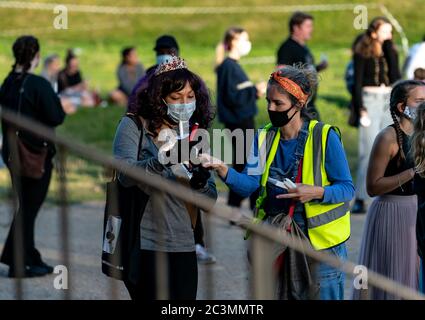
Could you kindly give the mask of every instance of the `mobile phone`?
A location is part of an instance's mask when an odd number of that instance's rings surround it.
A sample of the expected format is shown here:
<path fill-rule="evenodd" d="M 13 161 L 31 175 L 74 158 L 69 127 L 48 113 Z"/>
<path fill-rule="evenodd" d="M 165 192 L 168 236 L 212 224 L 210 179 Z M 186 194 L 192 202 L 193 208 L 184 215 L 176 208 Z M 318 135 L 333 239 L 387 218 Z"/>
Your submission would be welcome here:
<path fill-rule="evenodd" d="M 285 183 L 276 179 L 269 177 L 268 180 L 269 183 L 273 184 L 273 185 L 283 189 L 288 189 Z"/>
<path fill-rule="evenodd" d="M 296 184 L 291 181 L 290 179 L 286 178 L 284 180 L 284 184 L 289 188 L 287 189 L 292 189 L 296 188 Z"/>

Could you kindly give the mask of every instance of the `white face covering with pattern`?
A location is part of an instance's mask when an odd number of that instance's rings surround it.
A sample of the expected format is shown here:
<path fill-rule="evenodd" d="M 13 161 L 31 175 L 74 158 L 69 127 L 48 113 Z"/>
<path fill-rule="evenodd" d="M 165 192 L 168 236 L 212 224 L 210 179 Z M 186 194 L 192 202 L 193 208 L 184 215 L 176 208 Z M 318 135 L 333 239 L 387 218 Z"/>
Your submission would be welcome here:
<path fill-rule="evenodd" d="M 412 121 L 414 121 L 416 119 L 417 115 L 417 108 L 415 107 L 411 107 L 406 105 L 406 106 L 403 113 L 406 117 Z"/>

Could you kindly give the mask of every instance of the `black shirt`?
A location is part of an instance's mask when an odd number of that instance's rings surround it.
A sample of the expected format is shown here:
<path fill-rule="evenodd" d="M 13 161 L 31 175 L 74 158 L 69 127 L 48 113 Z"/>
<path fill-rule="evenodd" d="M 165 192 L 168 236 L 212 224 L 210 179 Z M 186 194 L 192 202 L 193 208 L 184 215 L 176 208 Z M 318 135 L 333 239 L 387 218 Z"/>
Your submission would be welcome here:
<path fill-rule="evenodd" d="M 379 57 L 365 57 L 358 53 L 355 53 L 353 57 L 354 67 L 354 89 L 353 104 L 356 111 L 363 107 L 368 107 L 363 105 L 362 96 L 362 88 L 366 86 L 379 86 L 382 84 L 389 86 L 401 78 L 398 61 L 398 52 L 394 49 L 392 41 L 388 40 L 384 42 L 382 49 L 383 55 Z"/>
<path fill-rule="evenodd" d="M 277 58 L 277 65 L 291 65 L 298 63 L 306 64 L 314 66 L 314 58 L 310 51 L 308 47 L 300 44 L 294 40 L 290 36 L 280 47 L 278 51 Z"/>
<path fill-rule="evenodd" d="M 19 107 L 19 93 L 25 78 L 24 91 L 22 95 L 20 110 L 21 114 L 39 122 L 46 126 L 53 128 L 59 125 L 64 121 L 65 115 L 60 100 L 54 91 L 50 83 L 45 79 L 39 76 L 32 74 L 21 75 L 21 73 L 12 72 L 6 78 L 3 83 L 0 90 L 0 104 L 5 108 L 17 112 Z M 2 120 L 3 143 L 2 156 L 6 164 L 9 152 L 8 143 L 8 139 L 6 139 L 6 134 L 9 124 Z M 37 139 L 31 135 L 30 141 L 36 143 Z M 54 146 L 51 145 L 52 151 L 54 151 Z"/>
<path fill-rule="evenodd" d="M 250 82 L 247 76 L 237 61 L 227 57 L 216 69 L 217 75 L 217 105 L 219 121 L 226 124 L 238 124 L 249 118 L 254 117 L 257 113 L 257 107 L 256 103 L 257 97 L 257 90 L 254 84 Z"/>
<path fill-rule="evenodd" d="M 383 177 L 394 176 L 400 173 L 413 167 L 413 161 L 409 154 L 411 144 L 408 136 L 402 131 L 402 147 L 406 160 L 400 159 L 400 164 L 398 160 L 400 156 L 400 149 L 394 158 L 390 159 Z M 409 196 L 414 194 L 413 187 L 413 181 L 411 180 L 401 186 L 387 193 L 393 195 L 402 195 Z M 390 125 L 395 129 L 395 124 Z"/>
<path fill-rule="evenodd" d="M 67 74 L 66 70 L 63 70 L 59 72 L 58 77 L 58 91 L 59 93 L 66 89 L 67 88 L 72 87 L 79 84 L 83 82 L 83 79 L 80 71 L 72 75 Z"/>

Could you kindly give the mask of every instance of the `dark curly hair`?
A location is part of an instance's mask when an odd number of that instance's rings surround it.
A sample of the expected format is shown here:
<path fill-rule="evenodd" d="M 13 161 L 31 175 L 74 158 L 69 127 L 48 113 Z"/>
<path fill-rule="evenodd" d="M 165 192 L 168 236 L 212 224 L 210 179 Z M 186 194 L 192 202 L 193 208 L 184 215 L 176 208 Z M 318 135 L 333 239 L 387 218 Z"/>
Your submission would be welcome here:
<path fill-rule="evenodd" d="M 155 135 L 157 130 L 163 125 L 165 119 L 168 121 L 167 108 L 163 100 L 168 94 L 182 90 L 185 86 L 188 82 L 195 93 L 196 103 L 196 109 L 190 120 L 190 123 L 198 123 L 200 128 L 206 129 L 209 128 L 214 118 L 214 111 L 211 102 L 209 92 L 203 80 L 197 75 L 187 69 L 177 69 L 177 70 L 166 72 L 155 76 L 153 71 L 146 75 L 137 92 L 137 98 L 134 111 L 148 121 L 148 130 Z"/>
<path fill-rule="evenodd" d="M 15 60 L 15 62 L 12 68 L 12 72 L 18 64 L 23 67 L 23 73 L 26 73 L 31 67 L 31 63 L 36 55 L 40 50 L 38 39 L 30 35 L 25 35 L 17 38 L 13 45 L 12 49 Z"/>

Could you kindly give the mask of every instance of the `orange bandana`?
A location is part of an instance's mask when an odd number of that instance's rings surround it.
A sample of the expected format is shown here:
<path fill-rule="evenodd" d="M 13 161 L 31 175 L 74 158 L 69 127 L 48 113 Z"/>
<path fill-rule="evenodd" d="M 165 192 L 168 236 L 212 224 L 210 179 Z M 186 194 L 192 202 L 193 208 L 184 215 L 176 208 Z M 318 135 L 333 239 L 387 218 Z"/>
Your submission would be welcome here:
<path fill-rule="evenodd" d="M 304 105 L 307 101 L 308 97 L 308 95 L 304 93 L 300 86 L 293 81 L 285 77 L 280 76 L 280 75 L 279 71 L 277 71 L 271 74 L 271 78 L 278 82 L 281 87 L 290 94 L 295 97 L 298 101 Z"/>

